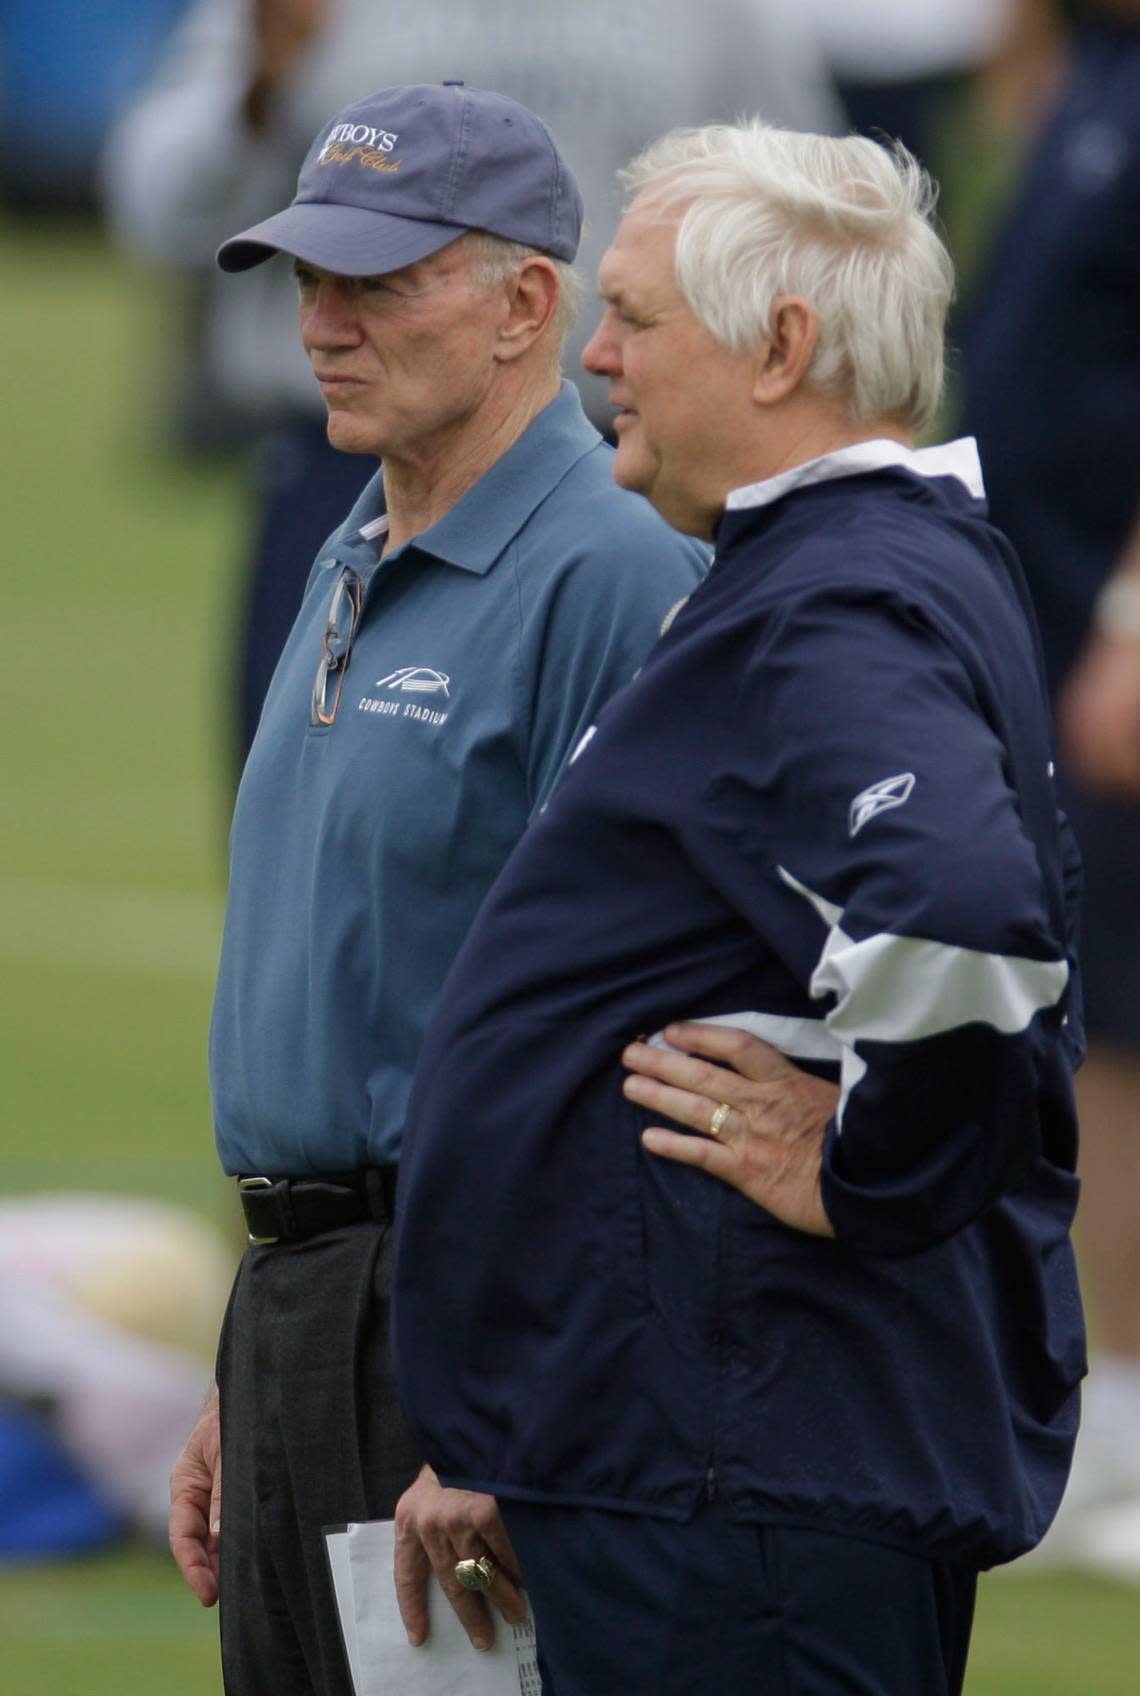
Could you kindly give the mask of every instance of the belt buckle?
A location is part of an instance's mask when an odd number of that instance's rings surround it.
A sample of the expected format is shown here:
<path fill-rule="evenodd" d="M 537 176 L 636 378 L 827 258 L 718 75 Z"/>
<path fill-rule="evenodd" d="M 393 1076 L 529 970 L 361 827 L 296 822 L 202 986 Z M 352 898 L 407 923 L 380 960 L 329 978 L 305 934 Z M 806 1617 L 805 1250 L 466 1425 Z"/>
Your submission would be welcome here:
<path fill-rule="evenodd" d="M 274 1189 L 274 1180 L 266 1176 L 248 1176 L 239 1178 L 238 1185 L 240 1193 L 258 1189 Z M 255 1246 L 268 1246 L 276 1244 L 280 1241 L 279 1236 L 257 1236 L 247 1231 L 248 1242 Z"/>

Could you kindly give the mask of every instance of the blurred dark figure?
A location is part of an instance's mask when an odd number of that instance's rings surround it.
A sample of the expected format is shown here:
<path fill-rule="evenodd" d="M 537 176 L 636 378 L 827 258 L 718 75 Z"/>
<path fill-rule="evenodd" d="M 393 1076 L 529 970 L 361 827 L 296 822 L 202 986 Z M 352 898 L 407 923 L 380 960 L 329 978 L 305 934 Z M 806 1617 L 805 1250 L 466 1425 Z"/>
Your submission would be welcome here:
<path fill-rule="evenodd" d="M 990 65 L 1020 39 L 1027 14 L 1037 8 L 1038 0 L 882 0 L 871 8 L 862 0 L 803 0 L 803 9 L 813 25 L 852 128 L 865 135 L 897 137 L 929 167 L 935 162 L 946 110 L 981 67 Z"/>
<path fill-rule="evenodd" d="M 113 226 L 129 245 L 194 275 L 204 292 L 193 436 L 249 445 L 254 513 L 240 629 L 237 752 L 243 762 L 268 684 L 314 557 L 369 475 L 356 457 L 335 454 L 324 440 L 325 409 L 295 335 L 295 290 L 286 264 L 273 264 L 219 288 L 212 255 L 222 237 L 287 203 L 309 140 L 329 114 L 378 86 L 457 79 L 512 96 L 539 113 L 554 131 L 585 196 L 588 220 L 578 261 L 589 286 L 616 219 L 614 171 L 665 125 L 703 122 L 758 109 L 775 123 L 823 132 L 841 127 L 840 113 L 797 0 L 713 0 L 698 9 L 680 0 L 631 0 L 616 13 L 607 0 L 577 0 L 573 6 L 539 6 L 531 0 L 423 0 L 401 11 L 366 0 L 196 0 L 156 82 L 118 127 L 105 157 L 105 194 Z M 612 417 L 602 382 L 582 378 L 577 356 L 593 325 L 590 312 L 568 347 L 568 369 L 595 424 L 607 431 Z"/>
<path fill-rule="evenodd" d="M 1060 793 L 1087 863 L 1082 952 L 1091 1054 L 1077 1084 L 1083 1130 L 1081 1246 L 1097 1344 L 1070 1492 L 1042 1552 L 1140 1580 L 1140 1044 L 1140 200 L 1140 0 L 1101 0 L 1078 8 L 1059 92 L 1029 155 L 1019 188 L 962 328 L 962 427 L 978 438 L 993 519 L 1014 540 L 1034 592 L 1058 722 Z"/>

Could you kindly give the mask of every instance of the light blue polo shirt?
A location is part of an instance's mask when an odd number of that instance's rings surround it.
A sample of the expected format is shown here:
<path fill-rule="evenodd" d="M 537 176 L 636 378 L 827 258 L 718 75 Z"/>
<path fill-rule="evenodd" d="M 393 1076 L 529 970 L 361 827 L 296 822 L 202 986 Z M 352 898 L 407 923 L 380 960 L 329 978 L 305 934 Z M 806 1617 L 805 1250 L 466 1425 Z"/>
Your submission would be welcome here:
<path fill-rule="evenodd" d="M 210 1044 L 211 1083 L 219 1154 L 227 1172 L 296 1174 L 357 1168 L 397 1159 L 411 1077 L 437 992 L 484 895 L 602 704 L 642 664 L 669 608 L 692 590 L 706 567 L 705 550 L 671 531 L 644 500 L 613 485 L 610 450 L 587 420 L 569 383 L 516 443 L 437 525 L 380 560 L 384 491 L 378 474 L 320 556 L 273 680 L 238 795 L 232 834 L 230 888 Z M 346 567 L 362 582 L 361 611 L 334 723 L 313 723 L 313 693 L 334 591 Z"/>

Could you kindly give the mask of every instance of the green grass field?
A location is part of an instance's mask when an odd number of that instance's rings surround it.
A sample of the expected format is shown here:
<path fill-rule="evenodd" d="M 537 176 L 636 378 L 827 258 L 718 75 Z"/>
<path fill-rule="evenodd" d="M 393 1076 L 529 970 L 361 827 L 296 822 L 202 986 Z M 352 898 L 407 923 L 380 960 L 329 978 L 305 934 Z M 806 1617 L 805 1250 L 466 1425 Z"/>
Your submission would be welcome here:
<path fill-rule="evenodd" d="M 0 326 L 4 383 L 5 793 L 0 815 L 0 949 L 5 954 L 0 1047 L 7 1190 L 102 1188 L 183 1199 L 229 1227 L 231 1200 L 213 1165 L 203 1049 L 219 927 L 226 785 L 223 722 L 241 516 L 239 483 L 226 470 L 179 467 L 153 447 L 161 310 L 153 281 L 115 260 L 91 231 L 0 226 L 5 309 Z M 0 1573 L 0 1686 L 7 1696 L 203 1696 L 218 1691 L 212 1615 L 203 1614 L 160 1555 L 125 1553 L 77 1564 Z M 1133 1696 L 1140 1687 L 1140 1595 L 1076 1578 L 996 1579 L 983 1584 L 968 1696 Z"/>

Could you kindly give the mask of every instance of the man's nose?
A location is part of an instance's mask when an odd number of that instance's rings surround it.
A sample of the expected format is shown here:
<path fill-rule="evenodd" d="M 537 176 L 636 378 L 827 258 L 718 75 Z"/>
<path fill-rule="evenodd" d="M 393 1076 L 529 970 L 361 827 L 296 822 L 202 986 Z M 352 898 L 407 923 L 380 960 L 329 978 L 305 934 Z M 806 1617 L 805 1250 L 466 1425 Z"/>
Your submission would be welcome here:
<path fill-rule="evenodd" d="M 603 317 L 581 353 L 581 364 L 586 371 L 598 376 L 612 376 L 618 374 L 621 368 L 620 353 L 617 340 L 608 323 L 609 313 Z"/>
<path fill-rule="evenodd" d="M 302 335 L 306 346 L 330 346 L 353 342 L 359 338 L 359 317 L 356 296 L 349 282 L 340 278 L 327 276 L 318 279 L 311 298 L 302 305 Z"/>

